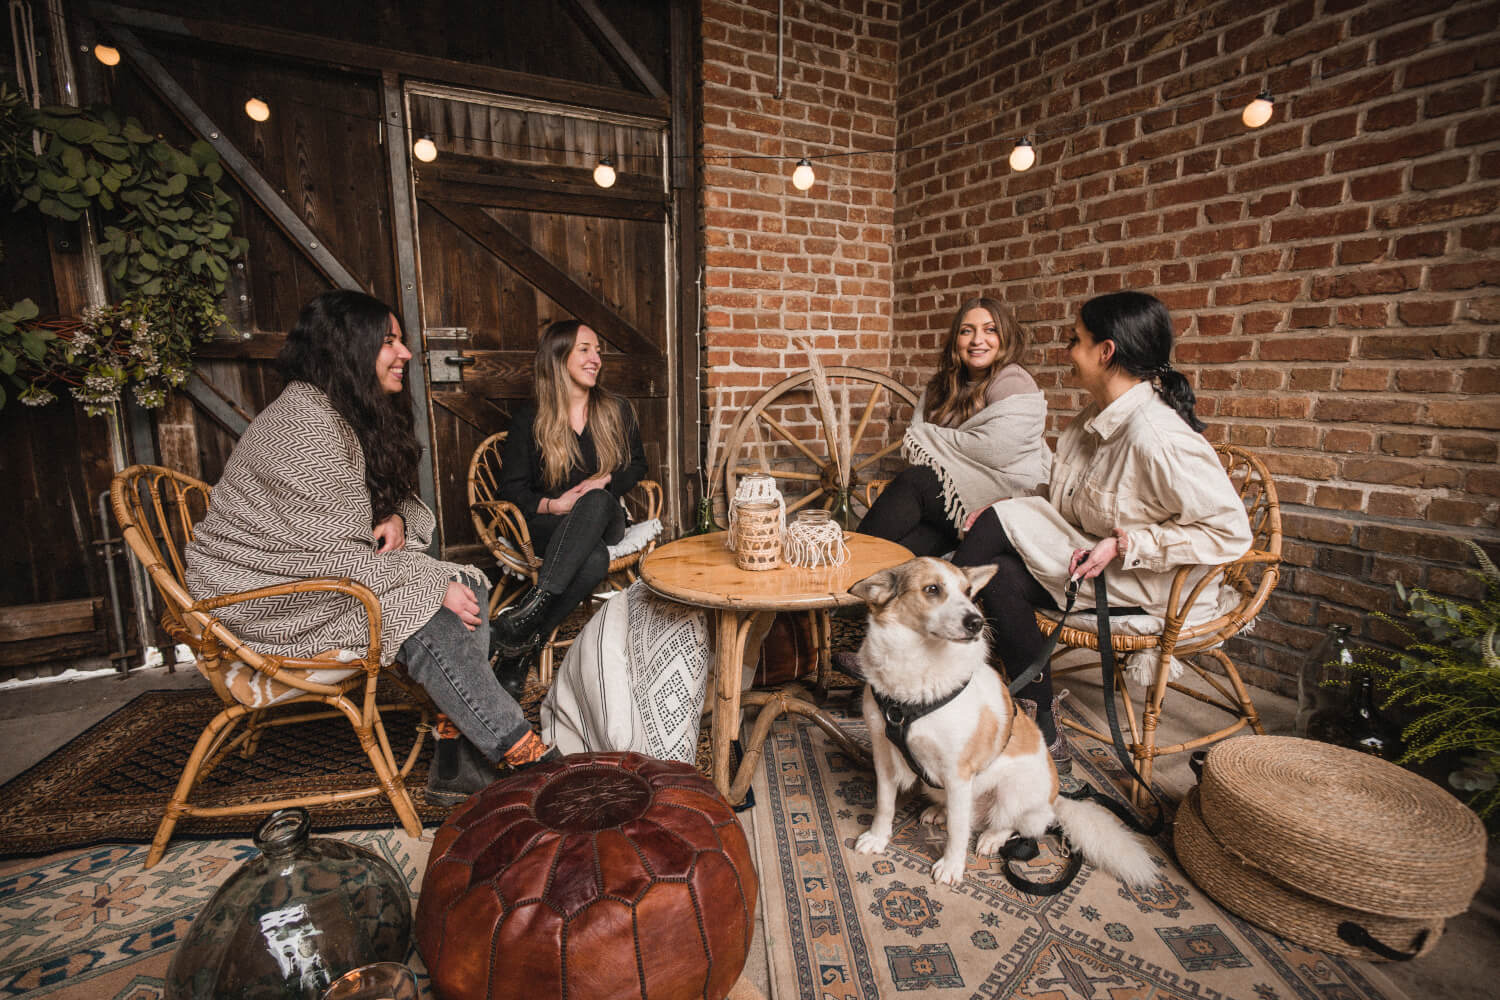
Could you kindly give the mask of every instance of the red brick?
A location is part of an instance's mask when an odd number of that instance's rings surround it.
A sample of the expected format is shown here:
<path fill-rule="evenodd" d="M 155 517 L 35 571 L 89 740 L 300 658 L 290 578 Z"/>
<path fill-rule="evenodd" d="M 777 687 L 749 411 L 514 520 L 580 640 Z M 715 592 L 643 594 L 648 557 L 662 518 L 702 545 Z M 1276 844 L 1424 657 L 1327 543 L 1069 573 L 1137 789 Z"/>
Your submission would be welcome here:
<path fill-rule="evenodd" d="M 1354 271 L 1343 274 L 1315 277 L 1312 281 L 1311 294 L 1313 298 L 1344 298 L 1379 295 L 1387 295 L 1416 288 L 1420 284 L 1421 270 L 1417 266 Z"/>
<path fill-rule="evenodd" d="M 1500 430 L 1500 407 L 1491 399 L 1455 401 L 1433 400 L 1427 404 L 1426 422 L 1436 426 L 1454 429 L 1465 428 Z"/>
<path fill-rule="evenodd" d="M 1248 303 L 1269 301 L 1284 302 L 1295 301 L 1303 296 L 1303 282 L 1299 279 L 1285 279 L 1272 281 L 1221 283 L 1213 288 L 1213 300 L 1215 305 L 1243 305 Z"/>
<path fill-rule="evenodd" d="M 1297 247 L 1293 250 L 1291 266 L 1291 270 L 1301 270 L 1315 268 L 1326 268 L 1333 265 L 1335 245 L 1330 243 Z"/>
<path fill-rule="evenodd" d="M 1455 157 L 1444 161 L 1417 165 L 1412 169 L 1411 186 L 1413 190 L 1435 190 L 1454 186 L 1467 180 L 1469 172 L 1469 157 Z"/>
<path fill-rule="evenodd" d="M 1489 324 L 1500 323 L 1500 296 L 1488 296 L 1465 300 L 1459 312 L 1461 318 L 1468 319 L 1476 322 Z"/>
<path fill-rule="evenodd" d="M 1481 285 L 1493 285 L 1500 284 L 1500 260 L 1471 260 L 1450 264 L 1434 265 L 1429 272 L 1429 287 L 1435 291 L 1439 291 L 1471 288 Z"/>
<path fill-rule="evenodd" d="M 1345 518 L 1333 518 L 1283 511 L 1283 530 L 1288 536 L 1316 543 L 1333 544 L 1351 544 L 1354 539 L 1354 525 Z"/>
<path fill-rule="evenodd" d="M 1328 157 L 1322 153 L 1314 153 L 1298 157 L 1271 161 L 1236 171 L 1233 175 L 1233 190 L 1238 193 L 1276 186 L 1282 186 L 1315 177 L 1325 176 Z"/>
<path fill-rule="evenodd" d="M 1359 341 L 1359 349 L 1361 357 L 1373 359 L 1458 359 L 1478 356 L 1481 341 L 1479 333 L 1468 332 L 1435 334 L 1414 331 L 1398 336 L 1362 336 Z"/>
<path fill-rule="evenodd" d="M 1459 233 L 1459 245 L 1466 250 L 1484 250 L 1500 246 L 1500 222 L 1491 222 L 1465 227 Z"/>
<path fill-rule="evenodd" d="M 1290 310 L 1288 323 L 1289 327 L 1294 329 L 1321 328 L 1329 325 L 1332 315 L 1332 310 L 1327 306 L 1320 307 L 1301 307 Z"/>
<path fill-rule="evenodd" d="M 1431 326 L 1448 324 L 1453 318 L 1455 302 L 1451 300 L 1427 300 L 1423 301 L 1410 301 L 1399 303 L 1397 307 L 1397 316 L 1400 321 L 1409 326 Z"/>
<path fill-rule="evenodd" d="M 1474 146 L 1500 138 L 1500 112 L 1490 112 L 1473 116 L 1462 121 L 1455 134 L 1455 148 Z"/>
<path fill-rule="evenodd" d="M 1478 215 L 1493 214 L 1500 206 L 1500 187 L 1489 187 L 1418 201 L 1408 200 L 1381 208 L 1375 213 L 1374 222 L 1379 228 L 1401 228 L 1420 225 L 1425 225 Z"/>
<path fill-rule="evenodd" d="M 1344 191 L 1345 183 L 1341 178 L 1327 183 L 1299 185 L 1296 190 L 1296 199 L 1298 204 L 1306 208 L 1322 208 L 1336 206 L 1344 201 Z"/>
<path fill-rule="evenodd" d="M 1384 433 L 1379 437 L 1379 448 L 1382 453 L 1403 457 L 1415 457 L 1426 453 L 1433 443 L 1432 435 L 1403 433 Z"/>
<path fill-rule="evenodd" d="M 1500 366 L 1479 366 L 1466 368 L 1463 373 L 1460 388 L 1461 392 L 1472 395 L 1483 394 L 1497 395 L 1496 405 L 1500 407 Z"/>
<path fill-rule="evenodd" d="M 1450 562 L 1459 562 L 1465 560 L 1467 551 L 1462 541 L 1446 533 L 1368 524 L 1359 529 L 1359 542 L 1364 548 L 1376 552 Z"/>
<path fill-rule="evenodd" d="M 1370 212 L 1367 206 L 1333 212 L 1314 213 L 1295 218 L 1275 220 L 1271 225 L 1271 242 L 1276 243 L 1315 238 L 1364 233 L 1369 225 Z"/>
<path fill-rule="evenodd" d="M 1447 231 L 1426 231 L 1405 236 L 1396 240 L 1394 247 L 1394 258 L 1399 259 L 1407 259 L 1440 256 L 1445 253 L 1448 236 Z"/>
<path fill-rule="evenodd" d="M 1387 303 L 1382 302 L 1340 305 L 1336 312 L 1336 321 L 1338 325 L 1357 328 L 1379 328 L 1389 326 Z"/>
<path fill-rule="evenodd" d="M 1430 119 L 1453 113 L 1472 110 L 1483 105 L 1484 85 L 1480 82 L 1471 82 L 1454 87 L 1447 90 L 1430 93 L 1426 98 L 1423 117 Z"/>
<path fill-rule="evenodd" d="M 1385 255 L 1390 242 L 1382 237 L 1343 241 L 1339 246 L 1339 262 L 1344 265 L 1366 263 L 1380 259 Z"/>
<path fill-rule="evenodd" d="M 1310 448 L 1316 446 L 1318 437 L 1318 428 L 1309 424 L 1278 425 L 1273 432 L 1273 442 L 1277 447 L 1296 448 Z"/>
<path fill-rule="evenodd" d="M 1354 511 L 1362 511 L 1364 507 L 1365 495 L 1363 491 L 1344 487 L 1318 486 L 1314 494 L 1316 506 L 1323 509 Z"/>
<path fill-rule="evenodd" d="M 1351 357 L 1352 341 L 1349 337 L 1321 336 L 1314 337 L 1267 339 L 1260 343 L 1259 357 L 1266 361 L 1346 361 Z"/>
<path fill-rule="evenodd" d="M 1371 432 L 1360 430 L 1344 430 L 1334 429 L 1326 432 L 1322 444 L 1324 451 L 1367 454 L 1373 449 L 1374 437 Z"/>
<path fill-rule="evenodd" d="M 1474 527 L 1488 527 L 1491 521 L 1488 508 L 1484 504 L 1472 501 L 1444 498 L 1433 498 L 1426 510 L 1427 520 L 1435 522 Z"/>
<path fill-rule="evenodd" d="M 1315 419 L 1339 422 L 1350 421 L 1401 424 L 1414 424 L 1420 414 L 1421 404 L 1415 401 L 1402 399 L 1377 399 L 1357 397 L 1321 398 L 1315 405 L 1313 415 Z M 1453 426 L 1440 421 L 1429 421 L 1449 426 Z"/>
<path fill-rule="evenodd" d="M 1308 132 L 1308 143 L 1315 146 L 1334 141 L 1340 141 L 1352 138 L 1358 133 L 1358 113 L 1351 112 L 1321 119 L 1310 126 Z"/>
<path fill-rule="evenodd" d="M 1386 163 L 1403 162 L 1440 151 L 1444 146 L 1444 134 L 1442 130 L 1434 129 L 1417 133 L 1406 133 L 1394 138 L 1378 141 L 1363 140 L 1355 145 L 1335 150 L 1331 158 L 1330 169 L 1336 173 L 1362 169 Z"/>
<path fill-rule="evenodd" d="M 1423 498 L 1415 494 L 1374 490 L 1370 493 L 1365 510 L 1372 515 L 1391 518 L 1417 519 L 1422 517 L 1426 504 Z"/>
<path fill-rule="evenodd" d="M 1471 493 L 1487 496 L 1500 496 L 1500 471 L 1492 468 L 1470 472 L 1467 476 L 1465 482 L 1465 489 Z"/>
<path fill-rule="evenodd" d="M 1398 168 L 1357 177 L 1350 180 L 1350 194 L 1354 201 L 1368 201 L 1388 199 L 1401 193 L 1404 186 L 1404 171 Z"/>
<path fill-rule="evenodd" d="M 1377 368 L 1369 367 L 1348 367 L 1340 370 L 1338 384 L 1341 391 L 1378 391 L 1387 389 L 1391 383 L 1391 370 L 1386 367 Z"/>
<path fill-rule="evenodd" d="M 1452 460 L 1482 462 L 1495 462 L 1500 456 L 1500 443 L 1490 437 L 1463 435 L 1440 435 L 1437 440 L 1437 453 L 1440 457 Z"/>
<path fill-rule="evenodd" d="M 1415 369 L 1401 369 L 1396 376 L 1396 385 L 1400 391 L 1412 393 L 1426 393 L 1451 392 L 1455 390 L 1458 380 L 1458 373 L 1451 368 L 1446 367 L 1438 369 L 1427 368 Z"/>

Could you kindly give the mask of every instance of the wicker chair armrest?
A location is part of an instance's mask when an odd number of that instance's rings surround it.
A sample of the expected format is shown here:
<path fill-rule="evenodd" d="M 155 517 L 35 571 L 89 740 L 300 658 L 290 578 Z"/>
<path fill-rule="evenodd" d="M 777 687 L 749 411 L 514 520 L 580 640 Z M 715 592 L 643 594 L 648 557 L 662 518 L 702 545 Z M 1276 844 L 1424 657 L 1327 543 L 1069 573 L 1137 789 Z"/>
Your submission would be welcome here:
<path fill-rule="evenodd" d="M 875 501 L 889 484 L 892 480 L 886 479 L 872 480 L 865 484 L 864 491 L 865 500 L 867 508 L 874 505 Z"/>
<path fill-rule="evenodd" d="M 473 501 L 469 506 L 481 540 L 497 560 L 524 573 L 532 572 L 539 563 L 535 553 L 526 520 L 520 508 L 510 501 L 493 499 Z M 517 562 L 517 553 L 525 560 L 525 564 Z"/>
<path fill-rule="evenodd" d="M 275 675 L 282 667 L 301 670 L 327 668 L 328 661 L 269 656 L 257 652 L 241 640 L 211 612 L 227 606 L 273 597 L 302 593 L 337 593 L 357 599 L 364 607 L 369 627 L 369 643 L 362 659 L 367 672 L 375 674 L 380 668 L 382 611 L 377 597 L 367 586 L 348 578 L 318 577 L 282 583 L 195 601 L 184 610 L 189 613 L 207 616 L 206 634 L 211 634 L 217 643 L 237 657 L 243 659 L 257 669 Z"/>
<path fill-rule="evenodd" d="M 631 506 L 634 520 L 642 521 L 660 518 L 663 506 L 663 492 L 661 486 L 654 480 L 642 479 L 626 494 L 627 504 Z M 645 495 L 637 498 L 637 492 Z"/>

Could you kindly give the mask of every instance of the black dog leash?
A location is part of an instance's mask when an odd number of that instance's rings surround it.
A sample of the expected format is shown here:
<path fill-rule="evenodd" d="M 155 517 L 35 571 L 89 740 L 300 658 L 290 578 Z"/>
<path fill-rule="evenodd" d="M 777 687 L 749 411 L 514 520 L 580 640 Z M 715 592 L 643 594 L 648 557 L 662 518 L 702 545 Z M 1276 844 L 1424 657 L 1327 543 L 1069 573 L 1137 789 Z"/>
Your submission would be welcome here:
<path fill-rule="evenodd" d="M 1142 786 L 1156 803 L 1158 813 L 1151 824 L 1144 824 L 1123 804 L 1085 783 L 1079 791 L 1063 794 L 1074 800 L 1092 800 L 1107 809 L 1135 832 L 1154 837 L 1165 827 L 1165 805 L 1151 786 L 1142 779 L 1127 748 L 1119 722 L 1116 701 L 1117 666 L 1112 645 L 1106 573 L 1102 569 L 1094 579 L 1096 615 L 1099 621 L 1098 640 L 1106 714 L 1116 756 L 1128 776 Z M 1039 896 L 1057 895 L 1071 883 L 1081 868 L 1082 856 L 1076 851 L 1071 854 L 1066 868 L 1056 879 L 1045 882 L 1032 881 L 1016 874 L 1009 865 L 1012 860 L 1029 860 L 1039 854 L 1034 839 L 1015 837 L 1001 850 L 1006 862 L 1002 870 L 1008 882 L 1020 891 Z M 1075 603 L 1078 581 L 1070 578 L 1061 618 L 1040 655 L 1008 687 L 1013 696 L 1040 676 L 1053 654 L 1062 628 Z M 1048 832 L 1061 835 L 1060 829 L 1054 825 Z"/>
<path fill-rule="evenodd" d="M 967 681 L 951 692 L 933 701 L 914 704 L 902 702 L 887 698 L 870 687 L 870 691 L 884 719 L 886 738 L 899 749 L 908 764 L 919 779 L 931 787 L 942 789 L 942 784 L 932 778 L 910 752 L 907 741 L 911 724 L 951 702 L 969 685 Z"/>

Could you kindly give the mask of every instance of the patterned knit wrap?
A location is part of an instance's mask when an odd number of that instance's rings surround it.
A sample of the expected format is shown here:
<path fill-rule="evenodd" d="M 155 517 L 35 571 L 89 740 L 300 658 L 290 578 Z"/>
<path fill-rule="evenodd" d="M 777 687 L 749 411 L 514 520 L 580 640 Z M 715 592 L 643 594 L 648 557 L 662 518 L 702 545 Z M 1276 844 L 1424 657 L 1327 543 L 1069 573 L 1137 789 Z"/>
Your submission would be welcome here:
<path fill-rule="evenodd" d="M 918 402 L 903 441 L 902 454 L 910 463 L 930 466 L 942 482 L 945 511 L 955 528 L 961 531 L 969 513 L 979 511 L 1000 499 L 1033 494 L 1049 479 L 1052 455 L 1043 437 L 1046 415 L 1046 399 L 1042 392 L 1015 394 L 997 400 L 952 429 L 925 420 L 925 390 Z"/>
<path fill-rule="evenodd" d="M 488 585 L 475 567 L 443 562 L 425 554 L 436 521 L 432 512 L 416 497 L 404 501 L 399 512 L 405 523 L 407 548 L 375 554 L 371 499 L 365 483 L 364 453 L 352 428 L 333 408 L 325 394 L 308 383 L 292 382 L 251 424 L 235 448 L 221 478 L 211 491 L 209 510 L 186 549 L 186 585 L 195 600 L 317 576 L 348 577 L 372 589 L 382 608 L 381 663 L 392 663 L 401 644 L 439 611 L 449 582 L 460 578 L 477 590 Z M 309 657 L 334 649 L 364 650 L 368 641 L 367 616 L 358 601 L 336 594 L 296 594 L 231 605 L 216 612 L 221 621 L 254 648 L 280 656 Z"/>

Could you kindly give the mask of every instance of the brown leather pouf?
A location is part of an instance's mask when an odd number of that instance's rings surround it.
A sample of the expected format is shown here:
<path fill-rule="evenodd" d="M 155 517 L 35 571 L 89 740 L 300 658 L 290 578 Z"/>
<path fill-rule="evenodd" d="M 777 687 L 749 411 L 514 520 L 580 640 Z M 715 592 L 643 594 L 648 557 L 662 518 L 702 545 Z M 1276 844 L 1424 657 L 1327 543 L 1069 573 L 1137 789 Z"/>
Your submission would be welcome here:
<path fill-rule="evenodd" d="M 556 764 L 535 766 L 474 796 L 452 814 L 436 834 L 417 908 L 415 938 L 441 1000 L 492 998 L 636 998 L 654 1000 L 725 997 L 742 972 L 752 935 L 758 884 L 747 840 L 733 813 L 711 783 L 690 766 L 629 753 L 575 754 Z"/>

